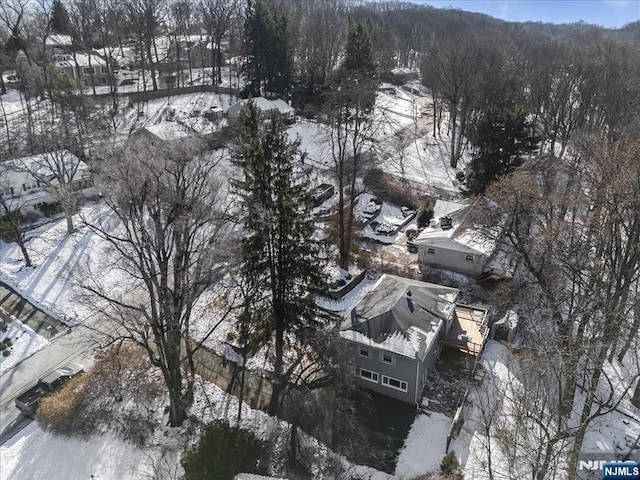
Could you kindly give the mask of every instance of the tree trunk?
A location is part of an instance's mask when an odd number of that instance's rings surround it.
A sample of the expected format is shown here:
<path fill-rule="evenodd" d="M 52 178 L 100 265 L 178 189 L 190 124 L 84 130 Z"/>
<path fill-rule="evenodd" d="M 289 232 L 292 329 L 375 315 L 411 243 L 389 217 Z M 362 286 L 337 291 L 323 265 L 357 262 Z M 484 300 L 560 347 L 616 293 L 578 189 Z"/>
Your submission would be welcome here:
<path fill-rule="evenodd" d="M 281 395 L 285 387 L 284 379 L 282 378 L 283 368 L 284 338 L 284 332 L 281 324 L 282 320 L 277 319 L 278 326 L 276 327 L 274 371 L 274 379 L 272 383 L 272 393 L 268 411 L 269 415 L 277 415 L 279 412 Z M 278 315 L 277 311 L 275 314 Z"/>
<path fill-rule="evenodd" d="M 617 358 L 620 363 L 622 363 L 625 355 L 631 346 L 638 337 L 638 333 L 640 328 L 640 299 L 637 294 L 640 292 L 636 291 L 636 297 L 635 301 L 634 308 L 633 322 L 629 333 L 626 337 L 625 342 L 620 351 Z"/>
<path fill-rule="evenodd" d="M 32 266 L 32 262 L 28 253 L 24 240 L 21 239 L 17 241 L 17 242 L 24 258 L 26 267 L 30 267 Z"/>
<path fill-rule="evenodd" d="M 219 37 L 216 42 L 216 55 L 217 59 L 216 63 L 217 69 L 217 83 L 221 84 L 222 82 L 221 66 L 222 56 L 220 42 L 221 44 L 221 40 Z"/>
<path fill-rule="evenodd" d="M 73 233 L 74 229 L 73 216 L 73 211 L 72 210 L 65 212 L 65 213 L 67 228 L 67 233 Z"/>
<path fill-rule="evenodd" d="M 3 76 L 4 70 L 2 69 L 0 69 L 0 95 L 5 95 L 7 92 L 6 87 Z"/>
<path fill-rule="evenodd" d="M 152 46 L 155 50 L 155 44 L 151 41 L 147 41 L 146 44 L 147 53 L 150 73 L 152 81 L 153 90 L 156 91 L 158 90 L 158 86 L 156 77 L 155 62 L 153 58 L 152 51 Z"/>
<path fill-rule="evenodd" d="M 451 106 L 450 119 L 450 133 L 451 137 L 450 142 L 450 164 L 451 168 L 457 168 L 456 143 L 456 125 L 458 113 L 458 109 L 457 102 L 452 102 Z"/>

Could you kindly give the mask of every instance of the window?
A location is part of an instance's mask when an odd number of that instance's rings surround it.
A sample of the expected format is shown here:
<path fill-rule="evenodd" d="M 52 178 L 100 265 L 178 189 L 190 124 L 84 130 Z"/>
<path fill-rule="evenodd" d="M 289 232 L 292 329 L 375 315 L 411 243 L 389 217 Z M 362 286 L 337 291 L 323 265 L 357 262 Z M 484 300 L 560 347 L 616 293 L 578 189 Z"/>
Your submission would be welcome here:
<path fill-rule="evenodd" d="M 101 69 L 101 73 L 104 74 L 108 74 L 109 72 L 108 73 L 108 68 L 104 66 L 102 66 Z"/>
<path fill-rule="evenodd" d="M 373 383 L 378 383 L 379 376 L 378 373 L 374 372 L 358 367 L 356 367 L 356 375 L 365 380 L 369 381 Z"/>
<path fill-rule="evenodd" d="M 100 79 L 100 83 L 103 84 L 107 84 L 107 79 L 103 77 L 101 78 Z"/>
<path fill-rule="evenodd" d="M 465 256 L 465 260 L 468 261 L 473 262 L 474 260 L 474 255 L 472 254 L 468 254 Z"/>
<path fill-rule="evenodd" d="M 380 358 L 381 362 L 392 365 L 395 363 L 393 354 L 388 352 L 381 352 Z"/>
<path fill-rule="evenodd" d="M 405 392 L 407 392 L 407 382 L 393 378 L 382 375 L 382 384 L 390 388 L 391 388 Z"/>
<path fill-rule="evenodd" d="M 83 73 L 86 75 L 91 75 L 95 74 L 95 68 L 93 67 L 83 67 Z"/>
<path fill-rule="evenodd" d="M 361 347 L 360 348 L 359 352 L 360 356 L 364 357 L 369 358 L 370 354 L 369 350 L 367 348 Z"/>
<path fill-rule="evenodd" d="M 435 248 L 427 248 L 427 254 L 430 255 L 435 255 Z"/>

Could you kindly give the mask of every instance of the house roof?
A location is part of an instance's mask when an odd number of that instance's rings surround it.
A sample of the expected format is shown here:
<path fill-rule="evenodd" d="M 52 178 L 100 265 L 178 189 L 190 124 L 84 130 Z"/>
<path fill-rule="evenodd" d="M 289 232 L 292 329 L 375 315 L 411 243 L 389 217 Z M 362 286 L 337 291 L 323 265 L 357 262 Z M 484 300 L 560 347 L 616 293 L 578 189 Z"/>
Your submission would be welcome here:
<path fill-rule="evenodd" d="M 273 110 L 278 110 L 280 113 L 285 114 L 296 111 L 284 101 L 280 99 L 273 100 L 269 100 L 263 97 L 254 97 L 252 100 L 261 111 L 265 112 L 269 112 Z M 249 101 L 249 98 L 238 102 L 229 108 L 229 110 L 239 112 L 245 108 Z"/>
<path fill-rule="evenodd" d="M 74 56 L 70 54 L 66 54 L 64 60 L 57 60 L 55 63 L 56 66 L 61 67 L 82 67 L 95 67 L 106 66 L 105 60 L 100 56 L 96 54 L 77 53 L 74 59 Z"/>
<path fill-rule="evenodd" d="M 89 169 L 88 165 L 80 160 L 73 154 L 65 149 L 16 159 L 8 160 L 0 163 L 0 176 L 3 176 L 10 172 L 23 172 L 27 171 L 31 173 L 35 176 L 44 177 L 49 177 L 54 175 L 52 169 L 58 168 L 58 165 L 64 165 L 66 170 L 70 172 L 76 167 L 74 178 L 78 177 L 89 176 Z"/>
<path fill-rule="evenodd" d="M 71 35 L 61 34 L 51 34 L 46 37 L 45 44 L 46 46 L 51 47 L 71 46 L 73 42 Z"/>
<path fill-rule="evenodd" d="M 467 219 L 475 204 L 467 201 L 451 201 L 437 200 L 434 206 L 434 216 L 431 222 L 413 242 L 419 245 L 427 245 L 436 247 L 445 245 L 452 246 L 463 252 L 487 255 L 491 255 L 495 248 L 495 235 L 490 235 L 486 227 L 475 225 Z M 443 229 L 441 222 L 443 217 L 450 217 L 453 228 Z"/>
<path fill-rule="evenodd" d="M 194 132 L 181 123 L 173 122 L 163 122 L 158 124 L 144 127 L 141 130 L 148 132 L 152 136 L 163 141 L 171 141 L 192 136 Z"/>
<path fill-rule="evenodd" d="M 392 352 L 406 357 L 424 360 L 432 345 L 437 339 L 438 333 L 442 325 L 452 314 L 455 308 L 455 301 L 459 293 L 457 289 L 386 274 L 385 273 L 368 293 L 353 309 L 350 317 L 342 325 L 341 337 L 349 340 Z"/>

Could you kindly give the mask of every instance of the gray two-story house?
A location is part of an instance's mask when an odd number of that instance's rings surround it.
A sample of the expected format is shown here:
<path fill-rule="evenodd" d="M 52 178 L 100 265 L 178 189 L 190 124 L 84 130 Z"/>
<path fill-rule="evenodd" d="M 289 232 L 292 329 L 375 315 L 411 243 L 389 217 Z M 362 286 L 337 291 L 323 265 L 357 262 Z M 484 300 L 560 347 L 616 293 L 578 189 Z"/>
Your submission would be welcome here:
<path fill-rule="evenodd" d="M 434 368 L 441 348 L 441 340 L 450 335 L 456 322 L 456 303 L 459 293 L 458 289 L 433 284 L 391 275 L 383 275 L 369 292 L 358 302 L 342 325 L 340 336 L 346 343 L 357 383 L 364 387 L 408 403 L 418 403 L 429 372 Z"/>

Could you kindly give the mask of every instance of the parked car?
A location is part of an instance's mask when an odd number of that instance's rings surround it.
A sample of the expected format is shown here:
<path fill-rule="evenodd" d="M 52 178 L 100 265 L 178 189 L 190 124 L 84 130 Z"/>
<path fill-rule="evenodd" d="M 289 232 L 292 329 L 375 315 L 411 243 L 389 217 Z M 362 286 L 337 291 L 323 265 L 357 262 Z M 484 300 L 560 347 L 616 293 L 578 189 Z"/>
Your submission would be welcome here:
<path fill-rule="evenodd" d="M 34 416 L 40 401 L 43 397 L 57 389 L 72 378 L 78 375 L 84 371 L 83 365 L 72 362 L 56 370 L 41 378 L 36 385 L 24 392 L 15 399 L 15 404 L 17 408 L 30 417 Z"/>
<path fill-rule="evenodd" d="M 378 203 L 376 199 L 372 199 L 368 203 L 363 210 L 363 214 L 367 215 L 368 216 L 372 216 L 376 214 L 381 210 L 382 204 Z"/>
<path fill-rule="evenodd" d="M 378 234 L 386 235 L 390 235 L 394 233 L 396 229 L 397 228 L 390 224 L 385 222 L 380 222 L 375 228 L 375 232 Z"/>

